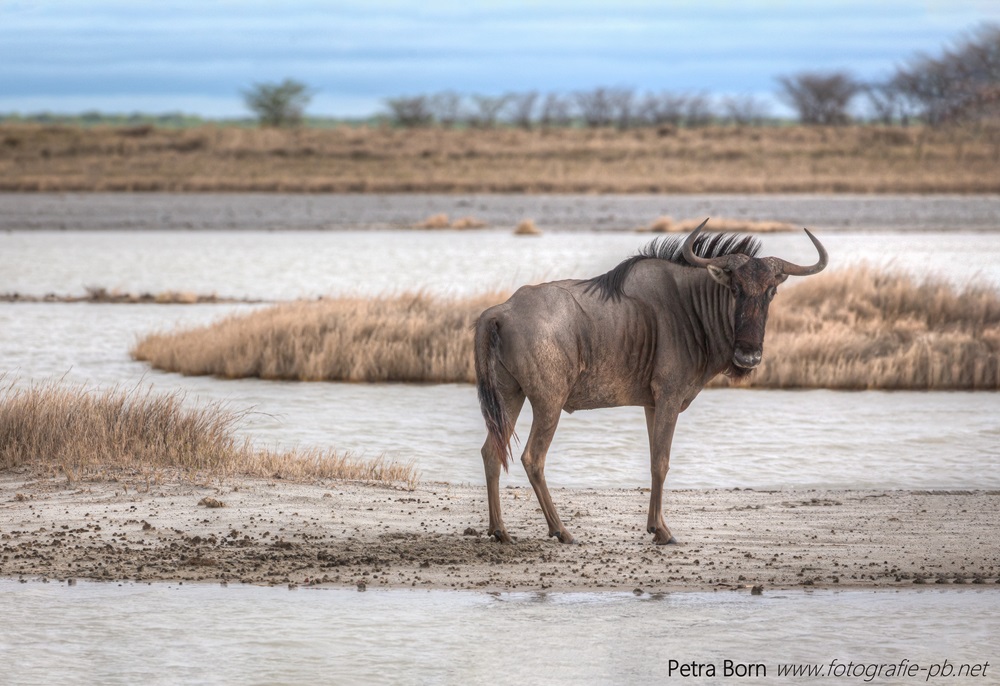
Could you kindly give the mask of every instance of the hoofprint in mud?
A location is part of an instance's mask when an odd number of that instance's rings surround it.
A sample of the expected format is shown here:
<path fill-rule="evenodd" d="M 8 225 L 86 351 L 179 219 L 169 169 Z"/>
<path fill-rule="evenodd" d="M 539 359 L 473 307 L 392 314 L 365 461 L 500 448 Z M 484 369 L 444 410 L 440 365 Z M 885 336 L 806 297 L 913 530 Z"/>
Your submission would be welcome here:
<path fill-rule="evenodd" d="M 682 544 L 652 547 L 641 521 L 649 490 L 556 490 L 556 495 L 582 546 L 562 546 L 537 529 L 537 503 L 530 488 L 501 488 L 500 498 L 513 530 L 526 533 L 509 546 L 498 545 L 486 536 L 486 496 L 481 486 L 421 482 L 414 490 L 357 483 L 304 484 L 269 480 L 229 479 L 223 486 L 174 479 L 157 483 L 108 481 L 67 483 L 65 479 L 37 479 L 9 472 L 0 476 L 0 577 L 57 580 L 78 579 L 206 582 L 505 590 L 640 590 L 644 592 L 773 588 L 922 588 L 921 584 L 995 584 L 1000 570 L 995 534 L 1000 525 L 1000 492 L 680 490 L 671 493 L 672 521 L 686 533 Z"/>

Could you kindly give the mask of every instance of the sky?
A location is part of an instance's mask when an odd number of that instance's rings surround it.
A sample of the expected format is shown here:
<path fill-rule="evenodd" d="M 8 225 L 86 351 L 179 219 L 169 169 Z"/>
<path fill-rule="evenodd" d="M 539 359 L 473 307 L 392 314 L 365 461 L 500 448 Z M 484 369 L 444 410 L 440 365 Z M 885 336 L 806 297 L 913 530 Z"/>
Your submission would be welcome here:
<path fill-rule="evenodd" d="M 307 84 L 315 94 L 307 113 L 320 116 L 364 117 L 384 110 L 384 98 L 452 90 L 460 93 L 494 95 L 511 91 L 573 92 L 601 86 L 630 87 L 640 91 L 708 92 L 717 95 L 752 95 L 773 99 L 777 76 L 806 71 L 845 69 L 863 79 L 876 80 L 890 74 L 894 66 L 922 51 L 933 54 L 985 21 L 1000 23 L 1000 0 L 599 0 L 344 0 L 335 2 L 241 0 L 148 2 L 144 0 L 0 0 L 0 112 L 182 112 L 210 117 L 247 116 L 241 93 L 256 83 L 293 78 Z"/>

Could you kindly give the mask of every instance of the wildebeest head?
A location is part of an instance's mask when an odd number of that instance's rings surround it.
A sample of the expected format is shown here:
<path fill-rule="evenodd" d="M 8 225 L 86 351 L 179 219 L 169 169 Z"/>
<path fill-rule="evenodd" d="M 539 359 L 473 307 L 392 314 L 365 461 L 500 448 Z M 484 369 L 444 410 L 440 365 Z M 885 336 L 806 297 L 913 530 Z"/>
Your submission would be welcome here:
<path fill-rule="evenodd" d="M 730 376 L 744 377 L 761 363 L 764 336 L 769 304 L 776 292 L 777 286 L 786 280 L 788 276 L 804 276 L 817 273 L 826 267 L 828 259 L 827 252 L 817 238 L 805 228 L 806 233 L 819 253 L 818 263 L 808 267 L 797 265 L 775 257 L 756 258 L 741 254 L 733 254 L 707 259 L 694 254 L 693 247 L 697 236 L 708 221 L 707 219 L 688 236 L 683 245 L 683 256 L 690 265 L 706 268 L 712 279 L 728 288 L 733 298 L 733 316 L 734 346 Z"/>

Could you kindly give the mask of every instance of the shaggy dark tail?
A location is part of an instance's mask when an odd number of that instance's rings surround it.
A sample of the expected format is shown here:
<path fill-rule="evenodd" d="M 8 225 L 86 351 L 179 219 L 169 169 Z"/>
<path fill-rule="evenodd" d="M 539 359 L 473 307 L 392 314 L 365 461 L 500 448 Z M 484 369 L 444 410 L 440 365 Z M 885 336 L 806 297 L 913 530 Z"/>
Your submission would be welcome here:
<path fill-rule="evenodd" d="M 508 460 L 512 456 L 509 437 L 513 435 L 513 427 L 505 405 L 498 390 L 496 369 L 501 343 L 499 323 L 495 317 L 484 316 L 477 323 L 475 338 L 475 365 L 479 402 L 488 433 L 488 438 L 500 460 L 504 470 L 508 471 Z"/>

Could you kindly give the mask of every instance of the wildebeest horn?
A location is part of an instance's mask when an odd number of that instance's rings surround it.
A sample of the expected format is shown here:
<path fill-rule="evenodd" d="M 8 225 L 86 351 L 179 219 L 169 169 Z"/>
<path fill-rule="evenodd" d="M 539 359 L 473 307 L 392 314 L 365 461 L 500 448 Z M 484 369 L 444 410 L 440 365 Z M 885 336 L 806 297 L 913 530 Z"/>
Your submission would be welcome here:
<path fill-rule="evenodd" d="M 771 258 L 775 267 L 777 272 L 790 276 L 805 276 L 815 274 L 821 271 L 827 266 L 828 260 L 828 255 L 825 249 L 818 239 L 807 229 L 804 230 L 816 248 L 819 254 L 819 259 L 816 264 L 807 267 L 794 264 L 778 258 Z"/>
<path fill-rule="evenodd" d="M 706 267 L 713 263 L 714 260 L 702 258 L 694 254 L 693 247 L 697 236 L 708 221 L 707 217 L 697 228 L 688 235 L 682 247 L 684 259 L 693 266 Z"/>

